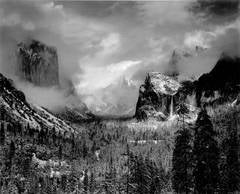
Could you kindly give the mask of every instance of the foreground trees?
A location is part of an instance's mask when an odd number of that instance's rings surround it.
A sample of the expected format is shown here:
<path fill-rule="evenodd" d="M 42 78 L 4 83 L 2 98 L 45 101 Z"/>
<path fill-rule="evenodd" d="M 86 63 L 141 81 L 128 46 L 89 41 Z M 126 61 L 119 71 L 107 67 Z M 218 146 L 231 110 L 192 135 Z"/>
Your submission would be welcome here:
<path fill-rule="evenodd" d="M 219 176 L 219 170 L 218 166 L 219 158 L 219 151 L 217 142 L 215 139 L 216 134 L 213 129 L 213 126 L 207 113 L 204 109 L 199 113 L 194 130 L 193 147 L 191 144 L 192 140 L 190 130 L 184 128 L 177 132 L 177 136 L 175 142 L 175 148 L 173 152 L 173 177 L 172 181 L 173 185 L 173 189 L 178 193 L 190 193 L 192 192 L 202 194 L 209 193 L 213 193 L 218 190 Z"/>
<path fill-rule="evenodd" d="M 237 116 L 235 113 L 232 118 L 232 122 L 228 131 L 228 135 L 227 144 L 228 147 L 227 152 L 227 162 L 226 160 L 227 166 L 227 181 L 226 179 L 227 186 L 227 190 L 228 192 L 232 192 L 239 191 L 240 189 L 240 163 L 238 154 L 239 150 L 239 145 L 238 130 L 239 128 L 237 120 Z"/>
<path fill-rule="evenodd" d="M 238 118 L 236 113 L 234 113 L 229 115 L 231 119 L 232 120 L 228 123 L 227 132 L 227 137 L 224 139 L 223 144 L 223 148 L 224 154 L 222 154 L 222 158 L 223 158 L 220 166 L 221 174 L 220 190 L 224 193 L 230 192 L 232 193 L 240 190 L 240 169 L 239 150 L 240 149 L 239 144 L 238 130 L 240 129 L 239 126 L 237 118 Z"/>
<path fill-rule="evenodd" d="M 172 161 L 173 165 L 173 180 L 172 178 L 173 189 L 178 193 L 190 193 L 192 186 L 192 176 L 191 172 L 192 164 L 192 152 L 191 139 L 191 135 L 190 131 L 186 128 L 182 129 L 177 132 L 177 136 L 175 142 L 175 148 L 173 152 L 173 157 Z"/>
<path fill-rule="evenodd" d="M 219 175 L 218 163 L 219 159 L 219 151 L 216 139 L 214 139 L 216 135 L 215 131 L 213 130 L 213 126 L 205 110 L 200 112 L 198 118 L 196 122 L 195 132 L 194 147 L 193 145 L 194 165 L 193 173 L 194 181 L 194 191 L 201 194 L 208 193 L 213 193 L 218 189 Z"/>

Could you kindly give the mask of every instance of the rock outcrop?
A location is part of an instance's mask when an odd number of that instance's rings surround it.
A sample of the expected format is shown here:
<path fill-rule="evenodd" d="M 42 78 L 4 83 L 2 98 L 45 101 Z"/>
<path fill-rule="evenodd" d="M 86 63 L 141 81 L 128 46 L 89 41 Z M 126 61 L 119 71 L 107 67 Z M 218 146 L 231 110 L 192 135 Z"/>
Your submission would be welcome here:
<path fill-rule="evenodd" d="M 54 47 L 50 47 L 37 40 L 32 40 L 28 43 L 24 43 L 22 42 L 17 45 L 18 46 L 17 51 L 17 74 L 20 78 L 30 82 L 37 86 L 46 86 L 44 87 L 58 85 L 59 83 L 59 69 L 57 52 L 55 48 Z"/>
<path fill-rule="evenodd" d="M 192 80 L 178 81 L 178 76 L 170 76 L 155 72 L 148 74 L 144 84 L 140 86 L 138 102 L 137 103 L 135 116 L 139 120 L 144 120 L 150 118 L 154 118 L 158 120 L 164 120 L 170 117 L 174 114 L 177 114 L 177 110 L 179 106 L 184 104 L 187 108 L 189 112 L 194 112 L 194 110 L 208 106 L 216 106 L 227 102 L 231 103 L 238 98 L 240 91 L 240 58 L 233 58 L 223 55 L 218 61 L 213 69 L 208 73 L 204 74 L 197 80 Z"/>
<path fill-rule="evenodd" d="M 139 96 L 136 108 L 136 117 L 141 120 L 144 120 L 150 117 L 154 117 L 158 120 L 164 120 L 169 116 L 171 116 L 175 110 L 176 106 L 175 106 L 178 100 L 176 97 L 177 92 L 178 92 L 181 85 L 175 78 L 175 77 L 168 76 L 160 73 L 154 72 L 147 74 L 147 76 L 144 84 L 140 86 L 139 92 Z"/>

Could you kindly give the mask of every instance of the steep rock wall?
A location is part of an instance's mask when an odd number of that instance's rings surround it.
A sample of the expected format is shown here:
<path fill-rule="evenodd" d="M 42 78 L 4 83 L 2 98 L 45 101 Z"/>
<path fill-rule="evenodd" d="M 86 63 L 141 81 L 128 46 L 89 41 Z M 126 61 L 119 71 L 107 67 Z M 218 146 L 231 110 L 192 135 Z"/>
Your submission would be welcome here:
<path fill-rule="evenodd" d="M 32 40 L 28 43 L 22 43 L 22 42 L 17 45 L 18 46 L 17 51 L 17 73 L 20 77 L 21 78 L 34 84 L 34 85 L 41 86 L 51 86 L 58 85 L 59 83 L 59 70 L 57 50 L 55 48 L 51 47 L 48 46 L 36 40 Z"/>

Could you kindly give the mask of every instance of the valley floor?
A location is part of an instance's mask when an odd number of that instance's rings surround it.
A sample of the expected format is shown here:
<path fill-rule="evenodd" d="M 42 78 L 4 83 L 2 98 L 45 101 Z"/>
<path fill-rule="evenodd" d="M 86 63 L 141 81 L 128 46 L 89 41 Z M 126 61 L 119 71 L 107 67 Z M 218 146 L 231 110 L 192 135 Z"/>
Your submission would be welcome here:
<path fill-rule="evenodd" d="M 114 118 L 102 118 L 95 121 L 81 124 L 81 132 L 77 135 L 70 137 L 65 137 L 54 132 L 41 130 L 35 130 L 28 126 L 24 127 L 7 121 L 1 120 L 0 171 L 0 193 L 110 193 L 169 193 L 173 192 L 172 184 L 171 180 L 172 176 L 172 156 L 176 132 L 183 127 L 181 120 L 170 121 L 164 123 L 152 121 L 144 122 L 138 122 L 133 118 L 122 119 Z M 227 123 L 231 121 L 230 114 L 236 113 L 239 121 L 239 107 L 222 106 L 212 111 L 211 118 L 214 128 L 218 135 L 217 138 L 219 146 L 223 146 L 223 142 L 226 137 Z M 190 128 L 195 125 L 185 124 L 185 127 Z M 145 187 L 145 190 L 138 190 Z"/>

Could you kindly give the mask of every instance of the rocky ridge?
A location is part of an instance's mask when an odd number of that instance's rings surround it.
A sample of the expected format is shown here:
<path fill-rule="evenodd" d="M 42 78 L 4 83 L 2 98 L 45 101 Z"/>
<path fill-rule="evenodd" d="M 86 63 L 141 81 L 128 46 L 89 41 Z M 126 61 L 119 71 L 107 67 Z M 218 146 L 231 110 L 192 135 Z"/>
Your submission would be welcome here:
<path fill-rule="evenodd" d="M 63 120 L 56 117 L 52 113 L 45 109 L 36 105 L 31 104 L 27 102 L 24 93 L 16 89 L 12 80 L 8 79 L 0 73 L 0 104 L 1 114 L 2 120 L 8 123 L 8 121 L 12 121 L 11 123 L 19 124 L 23 126 L 27 126 L 28 125 L 33 128 L 39 130 L 43 128 L 50 130 L 54 128 L 58 132 L 62 134 L 69 135 L 69 136 L 73 133 L 77 133 L 77 131 Z"/>

